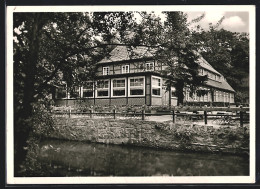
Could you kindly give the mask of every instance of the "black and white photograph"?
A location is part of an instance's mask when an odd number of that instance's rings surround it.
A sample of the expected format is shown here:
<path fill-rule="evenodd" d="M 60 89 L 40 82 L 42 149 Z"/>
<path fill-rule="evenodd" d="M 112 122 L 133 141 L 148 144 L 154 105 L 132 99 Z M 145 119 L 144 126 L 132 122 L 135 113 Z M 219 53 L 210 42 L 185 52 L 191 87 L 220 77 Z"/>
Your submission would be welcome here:
<path fill-rule="evenodd" d="M 255 183 L 255 6 L 244 5 L 171 6 L 11 6 L 7 7 L 7 116 L 6 136 L 7 140 L 7 184 L 39 184 L 146 183 Z"/>

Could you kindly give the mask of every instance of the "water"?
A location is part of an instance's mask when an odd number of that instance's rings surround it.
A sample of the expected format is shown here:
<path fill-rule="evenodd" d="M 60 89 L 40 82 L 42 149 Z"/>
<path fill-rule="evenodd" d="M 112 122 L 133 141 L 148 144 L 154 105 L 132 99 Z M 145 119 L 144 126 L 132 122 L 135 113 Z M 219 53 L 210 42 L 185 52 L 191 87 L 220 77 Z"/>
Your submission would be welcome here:
<path fill-rule="evenodd" d="M 44 140 L 40 145 L 40 149 L 37 155 L 37 161 L 48 165 L 50 170 L 46 171 L 46 176 L 240 176 L 249 175 L 249 162 L 248 157 L 229 155 L 192 153 L 180 152 L 147 148 L 111 145 L 87 143 L 74 141 L 52 140 Z"/>

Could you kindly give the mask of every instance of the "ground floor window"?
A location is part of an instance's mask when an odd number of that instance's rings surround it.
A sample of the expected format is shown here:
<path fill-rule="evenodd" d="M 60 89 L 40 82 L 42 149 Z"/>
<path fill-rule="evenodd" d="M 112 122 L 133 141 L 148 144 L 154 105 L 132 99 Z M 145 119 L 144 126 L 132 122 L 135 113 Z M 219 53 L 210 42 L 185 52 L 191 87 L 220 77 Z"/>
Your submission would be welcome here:
<path fill-rule="evenodd" d="M 80 88 L 78 86 L 74 86 L 69 88 L 68 98 L 79 98 L 80 96 Z"/>
<path fill-rule="evenodd" d="M 84 84 L 82 88 L 82 97 L 85 98 L 93 98 L 94 96 L 94 83 L 92 82 L 88 82 Z"/>
<path fill-rule="evenodd" d="M 162 81 L 162 79 L 158 77 L 153 76 L 152 79 L 152 95 L 155 96 L 161 96 Z"/>
<path fill-rule="evenodd" d="M 175 87 L 171 87 L 171 98 L 175 98 L 176 96 L 176 88 Z M 187 96 L 186 99 L 187 101 Z M 186 92 L 187 92 L 187 91 L 186 90 Z"/>
<path fill-rule="evenodd" d="M 216 95 L 215 97 L 215 101 L 218 102 L 219 100 L 219 91 L 215 91 Z"/>
<path fill-rule="evenodd" d="M 119 79 L 113 79 L 112 82 L 113 86 L 112 84 L 112 96 L 115 97 L 122 97 L 126 96 L 126 80 L 125 78 L 121 79 L 123 78 Z"/>
<path fill-rule="evenodd" d="M 57 88 L 56 97 L 58 99 L 67 98 L 67 86 L 68 85 L 64 84 L 63 85 Z"/>
<path fill-rule="evenodd" d="M 97 81 L 96 96 L 97 97 L 109 97 L 109 80 L 101 80 Z"/>
<path fill-rule="evenodd" d="M 144 94 L 144 77 L 130 77 L 129 80 L 129 85 L 130 83 L 128 94 L 129 92 L 129 96 L 144 96 L 145 92 Z"/>
<path fill-rule="evenodd" d="M 230 103 L 234 103 L 234 94 L 232 93 L 230 93 Z"/>

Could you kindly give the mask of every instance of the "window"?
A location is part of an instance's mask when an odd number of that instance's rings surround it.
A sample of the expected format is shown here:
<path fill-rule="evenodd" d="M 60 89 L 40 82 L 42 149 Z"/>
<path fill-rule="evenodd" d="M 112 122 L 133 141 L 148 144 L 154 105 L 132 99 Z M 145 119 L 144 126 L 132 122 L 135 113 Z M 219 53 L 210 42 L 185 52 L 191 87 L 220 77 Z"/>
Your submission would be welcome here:
<path fill-rule="evenodd" d="M 157 96 L 161 96 L 161 89 L 162 83 L 161 82 L 161 78 L 157 77 L 152 77 L 152 95 Z"/>
<path fill-rule="evenodd" d="M 193 100 L 196 101 L 197 101 L 197 93 L 195 91 L 193 94 Z"/>
<path fill-rule="evenodd" d="M 219 93 L 220 92 L 216 91 L 216 99 L 215 99 L 217 103 L 219 100 L 219 95 L 218 97 Z"/>
<path fill-rule="evenodd" d="M 224 102 L 228 102 L 228 93 L 226 92 L 224 92 Z"/>
<path fill-rule="evenodd" d="M 206 102 L 208 102 L 208 94 L 205 94 L 203 97 L 203 101 Z"/>
<path fill-rule="evenodd" d="M 127 73 L 129 73 L 129 65 L 123 65 L 122 68 L 122 74 Z"/>
<path fill-rule="evenodd" d="M 145 92 L 144 94 L 144 77 L 131 77 L 133 78 L 129 78 L 129 85 L 130 83 L 128 94 L 129 92 L 129 96 L 144 96 Z"/>
<path fill-rule="evenodd" d="M 73 87 L 71 87 L 68 95 L 68 98 L 79 98 L 80 96 L 80 90 L 78 89 L 81 89 L 77 86 Z"/>
<path fill-rule="evenodd" d="M 171 87 L 171 98 L 175 98 L 176 96 L 175 92 L 176 94 L 176 88 L 175 87 Z M 186 90 L 186 94 L 187 96 L 187 92 Z M 187 97 L 186 95 L 186 99 L 187 101 Z"/>
<path fill-rule="evenodd" d="M 189 89 L 186 89 L 186 97 L 185 95 L 186 101 L 190 101 L 190 93 Z"/>
<path fill-rule="evenodd" d="M 93 98 L 94 96 L 94 87 L 93 82 L 87 82 L 83 87 L 82 94 L 83 98 Z"/>
<path fill-rule="evenodd" d="M 145 63 L 145 70 L 148 71 L 154 71 L 154 62 L 148 62 L 150 63 Z"/>
<path fill-rule="evenodd" d="M 208 100 L 209 102 L 212 101 L 211 97 L 212 99 L 211 94 L 211 92 L 209 91 L 207 95 L 208 95 Z"/>
<path fill-rule="evenodd" d="M 109 75 L 110 70 L 109 67 L 103 67 L 103 75 Z"/>
<path fill-rule="evenodd" d="M 125 79 L 113 79 L 112 82 L 113 83 L 112 88 L 112 96 L 115 97 L 126 96 L 126 90 L 125 92 L 126 88 Z"/>
<path fill-rule="evenodd" d="M 202 75 L 203 75 L 203 69 L 201 67 L 199 70 L 199 74 Z"/>
<path fill-rule="evenodd" d="M 109 95 L 109 81 L 107 80 L 99 80 L 101 81 L 97 81 L 97 85 L 96 94 L 97 97 L 108 97 Z"/>
<path fill-rule="evenodd" d="M 57 88 L 56 98 L 60 99 L 63 98 L 67 98 L 67 85 L 65 84 Z"/>
<path fill-rule="evenodd" d="M 230 93 L 230 103 L 234 103 L 234 94 L 232 93 Z"/>

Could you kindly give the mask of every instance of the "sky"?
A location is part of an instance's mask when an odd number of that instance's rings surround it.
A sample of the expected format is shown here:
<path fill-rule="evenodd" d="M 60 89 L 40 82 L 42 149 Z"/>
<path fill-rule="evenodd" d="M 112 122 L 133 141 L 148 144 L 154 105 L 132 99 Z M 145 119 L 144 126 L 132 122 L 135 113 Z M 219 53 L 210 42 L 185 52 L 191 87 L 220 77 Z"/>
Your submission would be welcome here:
<path fill-rule="evenodd" d="M 196 11 L 198 12 L 192 11 L 193 12 L 189 11 L 190 12 L 183 12 L 187 14 L 187 21 L 189 22 L 205 13 L 205 17 L 199 22 L 195 23 L 194 24 L 190 26 L 190 28 L 194 27 L 196 25 L 200 25 L 203 29 L 207 30 L 209 27 L 209 23 L 212 23 L 214 26 L 224 15 L 224 19 L 219 27 L 219 29 L 223 28 L 224 29 L 233 32 L 245 32 L 249 33 L 249 12 L 245 12 L 239 11 L 241 12 L 232 11 L 226 12 L 228 11 L 223 12 L 219 11 L 212 11 L 208 12 L 204 11 Z M 162 21 L 166 20 L 164 15 L 160 12 L 159 12 L 154 11 L 155 15 L 160 16 Z M 137 20 L 139 20 L 142 18 L 136 14 Z"/>
<path fill-rule="evenodd" d="M 221 25 L 220 24 L 220 28 L 222 28 L 232 32 L 249 32 L 249 13 L 247 12 L 225 12 L 215 11 L 217 12 L 212 11 L 210 12 L 184 12 L 187 14 L 188 22 L 195 18 L 196 18 L 205 13 L 205 17 L 199 22 L 196 24 L 199 25 L 204 29 L 208 29 L 209 23 L 216 24 L 224 15 L 224 19 Z"/>

